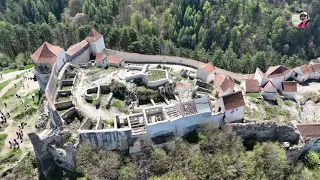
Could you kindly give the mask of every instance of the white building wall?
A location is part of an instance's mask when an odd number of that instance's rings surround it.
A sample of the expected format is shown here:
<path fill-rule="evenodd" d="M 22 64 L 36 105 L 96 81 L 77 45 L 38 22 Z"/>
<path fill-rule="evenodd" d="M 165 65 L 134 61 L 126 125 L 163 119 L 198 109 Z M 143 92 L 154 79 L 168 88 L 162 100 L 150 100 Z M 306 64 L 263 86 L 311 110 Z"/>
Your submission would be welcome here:
<path fill-rule="evenodd" d="M 277 90 L 281 90 L 282 88 L 282 82 L 284 81 L 284 77 L 280 77 L 278 78 L 274 78 L 270 79 L 270 80 L 276 88 Z"/>
<path fill-rule="evenodd" d="M 243 118 L 244 106 L 231 110 L 226 111 L 225 114 L 226 121 L 227 123 L 231 123 L 235 121 L 241 120 Z"/>
<path fill-rule="evenodd" d="M 203 69 L 201 68 L 197 70 L 196 77 L 201 80 L 205 82 L 207 82 L 209 76 L 208 73 Z"/>
<path fill-rule="evenodd" d="M 98 53 L 100 53 L 104 50 L 105 46 L 104 42 L 104 38 L 103 37 L 101 38 L 95 42 L 90 42 L 90 45 L 91 51 L 94 55 Z"/>
<path fill-rule="evenodd" d="M 261 71 L 259 71 L 261 70 L 257 68 L 256 70 L 254 79 L 257 79 L 260 86 L 261 86 L 268 82 L 268 79 L 264 77 Z"/>
<path fill-rule="evenodd" d="M 193 129 L 194 127 L 199 126 L 206 124 L 209 126 L 217 127 L 221 126 L 224 114 L 223 113 L 215 114 L 212 115 L 211 112 L 204 112 L 206 113 L 201 113 L 189 116 L 182 117 L 168 121 L 159 122 L 151 124 L 150 124 L 146 126 L 147 134 L 149 137 L 153 137 L 158 136 L 169 133 L 173 133 L 177 136 L 182 136 L 186 133 Z"/>
<path fill-rule="evenodd" d="M 299 83 L 304 82 L 309 79 L 309 76 L 303 75 L 301 75 L 297 73 L 295 73 L 294 78 L 295 80 L 299 82 Z"/>
<path fill-rule="evenodd" d="M 66 60 L 66 55 L 64 50 L 62 50 L 59 55 L 58 55 L 56 60 L 58 69 L 60 72 L 61 69 L 67 61 Z"/>
<path fill-rule="evenodd" d="M 210 73 L 207 77 L 207 78 L 205 82 L 209 83 L 213 81 L 214 77 L 214 73 Z"/>
<path fill-rule="evenodd" d="M 216 100 L 215 103 L 215 107 L 214 111 L 215 113 L 224 112 L 225 111 L 224 102 L 223 104 L 223 100 L 224 99 L 220 98 Z M 218 111 L 220 106 L 221 110 L 219 111 Z"/>

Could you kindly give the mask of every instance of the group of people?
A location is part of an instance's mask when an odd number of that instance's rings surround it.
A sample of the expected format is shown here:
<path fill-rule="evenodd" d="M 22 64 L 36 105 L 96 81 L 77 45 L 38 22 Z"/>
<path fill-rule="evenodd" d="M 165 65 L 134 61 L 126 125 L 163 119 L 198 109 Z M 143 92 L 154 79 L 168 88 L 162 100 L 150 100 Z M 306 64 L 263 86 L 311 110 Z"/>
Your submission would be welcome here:
<path fill-rule="evenodd" d="M 1 111 L 0 110 L 1 122 L 0 129 L 1 127 L 1 125 L 5 124 L 7 122 L 7 118 L 5 114 Z M 8 114 L 7 113 L 7 115 L 8 115 Z"/>
<path fill-rule="evenodd" d="M 22 121 L 18 127 L 20 129 L 16 132 L 17 138 L 13 139 L 12 143 L 11 141 L 9 141 L 10 147 L 10 149 L 14 148 L 12 149 L 20 148 L 19 139 L 21 144 L 22 142 L 23 144 L 23 135 L 24 137 L 23 131 L 22 131 L 25 125 L 27 125 L 27 123 L 23 122 Z"/>

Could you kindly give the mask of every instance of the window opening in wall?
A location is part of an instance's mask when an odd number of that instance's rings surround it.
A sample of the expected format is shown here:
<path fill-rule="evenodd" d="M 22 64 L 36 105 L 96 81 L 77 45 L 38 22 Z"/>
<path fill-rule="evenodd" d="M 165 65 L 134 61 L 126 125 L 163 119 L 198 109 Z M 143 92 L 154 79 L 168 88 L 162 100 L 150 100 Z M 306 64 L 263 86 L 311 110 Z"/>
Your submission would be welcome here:
<path fill-rule="evenodd" d="M 218 112 L 221 112 L 222 108 L 221 110 L 221 107 L 219 107 Z"/>
<path fill-rule="evenodd" d="M 295 74 L 295 77 L 298 77 L 298 74 Z"/>

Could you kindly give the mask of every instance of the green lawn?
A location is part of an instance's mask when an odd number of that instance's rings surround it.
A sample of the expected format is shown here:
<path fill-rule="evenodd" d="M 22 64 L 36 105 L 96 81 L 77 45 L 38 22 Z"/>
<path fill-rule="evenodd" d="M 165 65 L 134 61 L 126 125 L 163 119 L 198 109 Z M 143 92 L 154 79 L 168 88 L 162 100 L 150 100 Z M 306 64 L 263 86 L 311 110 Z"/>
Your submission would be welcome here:
<path fill-rule="evenodd" d="M 254 98 L 258 98 L 260 95 L 260 93 L 246 93 L 247 96 Z"/>
<path fill-rule="evenodd" d="M 0 84 L 0 91 L 9 84 L 11 80 L 6 80 L 8 81 L 5 81 L 1 83 Z"/>
<path fill-rule="evenodd" d="M 18 89 L 22 88 L 22 85 L 19 81 L 17 84 L 16 82 L 16 87 L 14 86 L 7 91 L 2 97 L 2 99 L 6 100 L 7 99 L 13 96 L 15 96 L 15 94 L 20 90 Z"/>
<path fill-rule="evenodd" d="M 149 70 L 149 74 L 148 79 L 150 81 L 154 81 L 166 78 L 166 72 L 162 70 Z"/>
<path fill-rule="evenodd" d="M 14 149 L 10 151 L 10 152 L 3 156 L 0 156 L 0 164 L 9 163 L 7 162 L 11 163 L 15 162 L 19 160 L 22 154 L 22 153 L 21 149 Z"/>
<path fill-rule="evenodd" d="M 62 85 L 61 90 L 71 90 L 72 88 L 72 86 L 63 86 Z"/>
<path fill-rule="evenodd" d="M 8 135 L 6 134 L 0 134 L 0 152 L 1 152 L 5 144 L 5 139 L 6 139 Z"/>
<path fill-rule="evenodd" d="M 128 109 L 126 109 L 124 102 L 123 102 L 119 100 L 116 100 L 112 102 L 111 105 L 112 106 L 118 109 L 120 112 L 127 113 L 129 112 Z"/>
<path fill-rule="evenodd" d="M 71 97 L 69 96 L 65 97 L 60 97 L 58 98 L 58 102 L 62 102 L 71 100 Z"/>
<path fill-rule="evenodd" d="M 2 73 L 2 74 L 6 74 L 12 72 L 19 71 L 19 69 L 5 69 L 7 70 L 3 70 Z M 30 69 L 34 67 L 34 64 L 28 64 L 30 65 L 25 65 L 24 68 L 24 70 Z"/>
<path fill-rule="evenodd" d="M 31 93 L 27 95 L 24 99 L 24 102 L 29 105 L 26 110 L 23 104 L 20 101 L 18 106 L 17 106 L 13 109 L 11 111 L 13 118 L 13 119 L 18 120 L 20 120 L 24 118 L 32 115 L 37 112 L 40 98 L 39 97 L 40 91 L 36 91 L 33 93 Z M 35 95 L 34 102 L 32 99 L 31 94 L 33 94 Z"/>

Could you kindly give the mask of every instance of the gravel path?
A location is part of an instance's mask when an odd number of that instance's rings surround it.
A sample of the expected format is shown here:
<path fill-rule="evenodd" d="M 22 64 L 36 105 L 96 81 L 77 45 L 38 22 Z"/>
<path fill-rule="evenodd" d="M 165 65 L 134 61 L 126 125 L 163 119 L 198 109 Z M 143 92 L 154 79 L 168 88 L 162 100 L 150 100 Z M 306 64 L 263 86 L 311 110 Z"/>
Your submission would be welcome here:
<path fill-rule="evenodd" d="M 20 70 L 22 71 L 17 71 L 5 74 L 1 75 L 4 76 L 0 79 L 0 83 L 11 79 L 15 79 L 17 75 L 19 75 L 29 70 Z"/>

